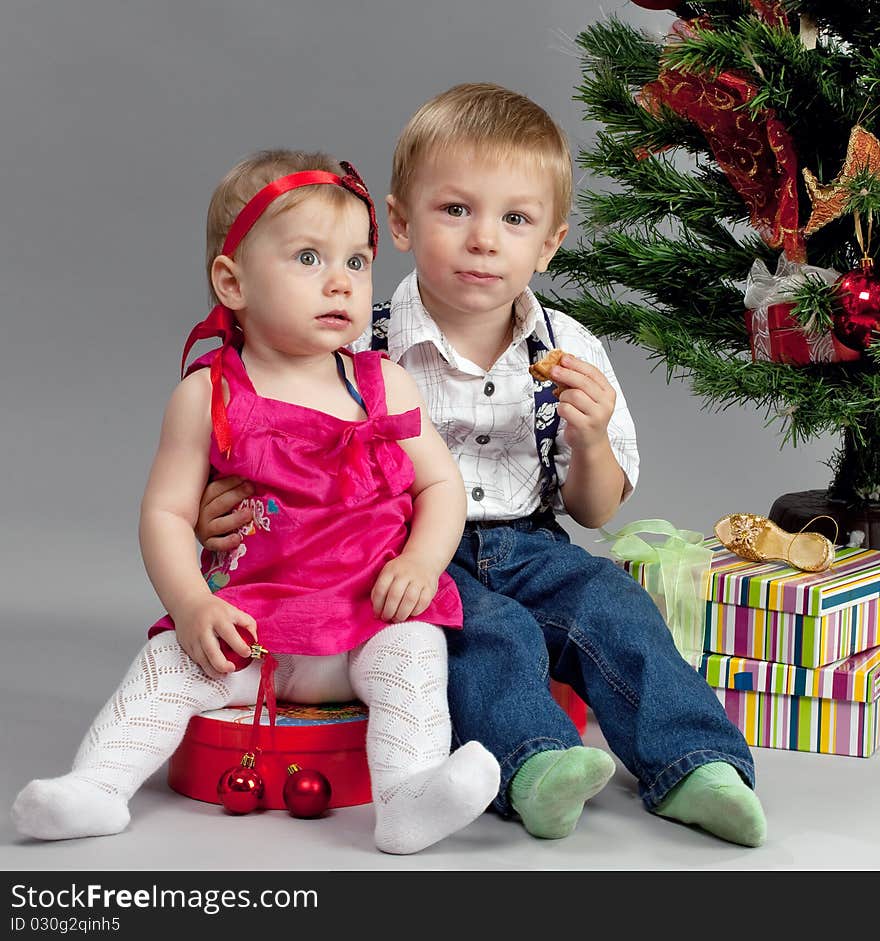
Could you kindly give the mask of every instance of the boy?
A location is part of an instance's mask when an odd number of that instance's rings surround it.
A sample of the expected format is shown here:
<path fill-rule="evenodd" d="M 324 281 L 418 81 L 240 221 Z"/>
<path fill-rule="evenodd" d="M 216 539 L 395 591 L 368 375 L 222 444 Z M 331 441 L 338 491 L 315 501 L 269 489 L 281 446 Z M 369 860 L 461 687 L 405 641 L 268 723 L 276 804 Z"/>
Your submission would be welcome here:
<path fill-rule="evenodd" d="M 613 772 L 613 762 L 601 750 L 581 748 L 579 734 L 548 692 L 548 676 L 570 685 L 589 704 L 610 747 L 637 779 L 646 809 L 744 845 L 759 846 L 767 833 L 763 811 L 754 791 L 754 767 L 748 747 L 702 678 L 679 656 L 657 607 L 631 577 L 611 562 L 572 545 L 553 513 L 563 509 L 582 525 L 597 528 L 609 520 L 637 482 L 638 462 L 634 428 L 610 362 L 597 338 L 559 311 L 545 311 L 527 285 L 533 273 L 544 271 L 567 233 L 571 194 L 571 163 L 565 134 L 542 109 L 525 97 L 494 85 L 459 85 L 429 101 L 410 119 L 396 146 L 388 208 L 390 234 L 398 250 L 414 253 L 416 269 L 374 315 L 374 333 L 355 342 L 355 350 L 380 345 L 416 379 L 435 425 L 459 463 L 468 494 L 468 524 L 449 571 L 457 583 L 465 611 L 464 629 L 449 641 L 449 697 L 455 743 L 477 738 L 497 757 L 503 771 L 495 808 L 505 815 L 515 810 L 532 835 L 561 838 L 574 829 L 585 802 L 602 788 Z M 238 536 L 216 537 L 246 523 L 247 510 L 224 516 L 247 493 L 246 483 L 216 482 L 205 493 L 198 534 L 209 548 L 231 548 Z M 550 375 L 560 390 L 557 402 L 548 382 L 532 381 L 527 367 L 556 346 L 567 352 Z"/>

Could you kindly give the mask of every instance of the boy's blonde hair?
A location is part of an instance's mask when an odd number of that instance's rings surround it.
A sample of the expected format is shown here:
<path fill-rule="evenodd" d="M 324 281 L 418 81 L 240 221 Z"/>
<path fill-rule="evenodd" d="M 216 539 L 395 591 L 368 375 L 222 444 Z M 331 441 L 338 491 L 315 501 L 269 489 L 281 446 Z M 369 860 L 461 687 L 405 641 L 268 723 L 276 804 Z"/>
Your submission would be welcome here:
<path fill-rule="evenodd" d="M 346 171 L 335 158 L 320 152 L 311 153 L 281 149 L 259 151 L 246 158 L 229 171 L 214 191 L 208 209 L 206 235 L 206 263 L 208 283 L 212 304 L 218 301 L 213 289 L 211 273 L 214 260 L 221 252 L 228 230 L 241 210 L 251 198 L 265 186 L 283 176 L 306 170 L 321 170 L 344 176 Z M 270 217 L 291 208 L 312 196 L 319 195 L 337 205 L 356 196 L 341 187 L 316 184 L 295 189 L 278 197 L 266 211 L 265 216 Z M 245 251 L 248 239 L 246 235 L 235 254 Z"/>
<path fill-rule="evenodd" d="M 457 85 L 431 99 L 414 114 L 402 131 L 395 148 L 390 188 L 392 196 L 405 204 L 413 180 L 421 161 L 433 155 L 469 147 L 478 149 L 481 155 L 493 160 L 526 157 L 536 160 L 540 171 L 551 173 L 554 182 L 555 226 L 563 225 L 570 211 L 572 194 L 572 165 L 567 139 L 563 131 L 544 109 L 525 96 L 495 84 L 480 83 Z"/>

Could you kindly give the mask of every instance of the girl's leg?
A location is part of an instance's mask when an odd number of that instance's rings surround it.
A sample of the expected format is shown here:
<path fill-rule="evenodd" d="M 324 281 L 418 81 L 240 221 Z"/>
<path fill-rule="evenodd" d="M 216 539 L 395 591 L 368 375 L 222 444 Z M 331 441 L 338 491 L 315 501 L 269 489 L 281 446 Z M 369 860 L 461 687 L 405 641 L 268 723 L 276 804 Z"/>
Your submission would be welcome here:
<path fill-rule="evenodd" d="M 63 777 L 31 781 L 17 796 L 11 812 L 16 828 L 25 835 L 48 840 L 112 834 L 123 830 L 129 821 L 128 801 L 139 787 L 177 749 L 192 715 L 234 703 L 252 703 L 259 683 L 259 669 L 250 667 L 216 680 L 208 677 L 180 646 L 174 632 L 165 632 L 151 639 L 134 662 L 119 687 L 94 720 L 75 757 L 72 771 Z"/>
<path fill-rule="evenodd" d="M 376 818 L 375 841 L 381 851 L 400 854 L 417 852 L 469 824 L 485 810 L 499 789 L 500 771 L 496 759 L 476 741 L 469 742 L 449 756 L 451 730 L 447 702 L 446 635 L 434 625 L 413 621 L 385 628 L 350 654 L 350 677 L 355 694 L 369 706 L 367 750 Z"/>

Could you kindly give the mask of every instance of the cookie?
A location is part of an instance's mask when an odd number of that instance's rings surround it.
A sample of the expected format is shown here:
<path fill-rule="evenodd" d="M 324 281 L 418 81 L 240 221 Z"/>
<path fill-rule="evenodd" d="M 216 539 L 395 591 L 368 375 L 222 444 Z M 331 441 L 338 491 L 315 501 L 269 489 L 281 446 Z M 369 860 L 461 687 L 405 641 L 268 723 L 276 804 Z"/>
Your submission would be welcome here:
<path fill-rule="evenodd" d="M 529 366 L 529 372 L 533 378 L 543 381 L 550 381 L 551 377 L 550 373 L 553 367 L 559 364 L 561 359 L 566 353 L 560 349 L 552 349 L 541 359 L 537 362 Z M 552 390 L 554 394 L 558 396 L 562 388 L 560 385 L 556 384 Z"/>

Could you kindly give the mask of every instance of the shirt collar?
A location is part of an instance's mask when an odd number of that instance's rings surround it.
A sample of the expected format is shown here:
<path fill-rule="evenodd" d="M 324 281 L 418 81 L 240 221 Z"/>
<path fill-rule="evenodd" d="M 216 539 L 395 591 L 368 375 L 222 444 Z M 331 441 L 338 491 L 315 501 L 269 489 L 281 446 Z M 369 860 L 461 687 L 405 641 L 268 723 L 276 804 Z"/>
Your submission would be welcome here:
<path fill-rule="evenodd" d="M 458 365 L 455 352 L 425 308 L 419 294 L 416 271 L 412 271 L 400 284 L 393 294 L 391 303 L 393 315 L 390 320 L 388 338 L 388 353 L 393 362 L 399 362 L 403 355 L 412 348 L 423 343 L 432 343 L 446 360 L 454 366 Z"/>
<path fill-rule="evenodd" d="M 413 271 L 400 284 L 394 293 L 391 301 L 393 314 L 389 325 L 388 342 L 388 354 L 395 363 L 411 348 L 425 342 L 432 343 L 451 366 L 458 367 L 458 359 L 454 350 L 424 306 L 418 290 L 417 272 Z M 533 331 L 548 349 L 552 345 L 542 307 L 532 290 L 528 286 L 514 302 L 515 323 L 513 345 L 520 345 Z"/>
<path fill-rule="evenodd" d="M 513 345 L 518 345 L 534 332 L 543 345 L 549 350 L 553 344 L 551 340 L 546 321 L 543 308 L 533 291 L 527 286 L 514 302 L 514 312 L 516 325 L 514 330 Z"/>

